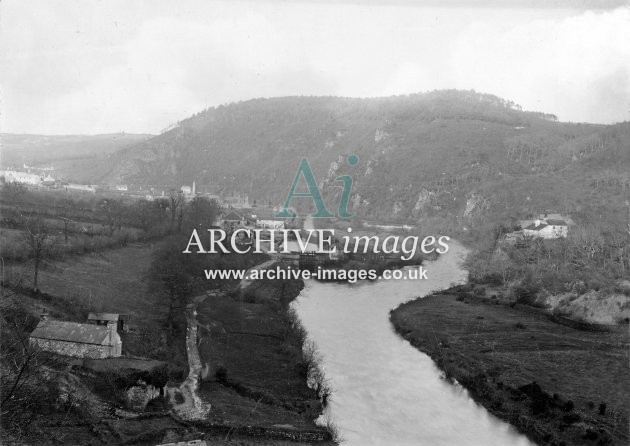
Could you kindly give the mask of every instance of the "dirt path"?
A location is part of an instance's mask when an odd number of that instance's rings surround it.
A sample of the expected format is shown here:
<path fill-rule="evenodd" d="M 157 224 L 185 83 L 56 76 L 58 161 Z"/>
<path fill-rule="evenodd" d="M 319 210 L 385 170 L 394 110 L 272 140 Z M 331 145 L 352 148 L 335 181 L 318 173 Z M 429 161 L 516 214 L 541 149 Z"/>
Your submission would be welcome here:
<path fill-rule="evenodd" d="M 211 405 L 203 402 L 197 393 L 197 391 L 203 366 L 198 348 L 198 325 L 196 307 L 208 297 L 209 293 L 206 294 L 194 297 L 192 303 L 188 304 L 186 310 L 187 331 L 186 336 L 186 341 L 187 355 L 189 367 L 189 373 L 186 379 L 180 384 L 179 388 L 171 388 L 167 389 L 168 396 L 173 406 L 173 411 L 179 416 L 187 420 L 198 419 L 204 419 L 210 410 Z M 275 260 L 268 260 L 249 269 L 247 273 L 256 269 L 264 269 L 268 268 L 276 262 Z M 240 290 L 244 290 L 254 282 L 244 278 L 239 285 Z M 180 393 L 184 400 L 182 403 L 176 403 L 175 393 Z"/>
<path fill-rule="evenodd" d="M 196 309 L 197 305 L 204 301 L 208 295 L 204 294 L 193 298 L 193 302 L 189 304 L 186 309 L 187 330 L 186 339 L 187 354 L 189 366 L 189 374 L 179 387 L 179 391 L 184 399 L 183 403 L 174 403 L 176 401 L 174 397 L 175 389 L 169 389 L 169 397 L 174 404 L 173 410 L 178 415 L 185 419 L 204 419 L 212 406 L 208 403 L 204 403 L 198 395 L 197 390 L 199 386 L 202 364 L 197 343 L 197 336 L 198 326 L 196 316 Z"/>

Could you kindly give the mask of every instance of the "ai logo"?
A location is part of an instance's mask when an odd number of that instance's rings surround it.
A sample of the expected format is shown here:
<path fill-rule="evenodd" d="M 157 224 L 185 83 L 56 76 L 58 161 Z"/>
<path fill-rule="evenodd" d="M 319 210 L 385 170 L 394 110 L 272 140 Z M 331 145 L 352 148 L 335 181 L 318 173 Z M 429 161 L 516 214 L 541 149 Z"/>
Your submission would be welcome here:
<path fill-rule="evenodd" d="M 332 218 L 336 215 L 328 211 L 325 204 L 320 191 L 307 158 L 305 156 L 301 161 L 286 199 L 282 211 L 274 214 L 275 218 L 290 218 L 295 217 L 295 214 L 289 210 L 292 198 L 311 198 L 316 207 L 317 211 L 309 216 L 315 218 Z M 342 218 L 350 218 L 355 215 L 348 212 L 348 207 L 353 180 L 349 175 L 341 175 L 335 179 L 341 182 L 343 188 L 338 207 L 338 216 Z M 297 192 L 295 191 L 301 176 L 303 176 L 309 192 Z M 359 161 L 358 155 L 350 154 L 346 160 L 349 166 L 356 166 Z"/>

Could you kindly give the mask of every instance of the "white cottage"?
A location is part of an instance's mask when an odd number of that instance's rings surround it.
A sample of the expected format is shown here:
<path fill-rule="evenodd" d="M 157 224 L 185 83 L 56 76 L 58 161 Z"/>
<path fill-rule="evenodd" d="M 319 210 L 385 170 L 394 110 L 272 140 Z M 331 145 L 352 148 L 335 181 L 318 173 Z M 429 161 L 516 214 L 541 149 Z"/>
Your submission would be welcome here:
<path fill-rule="evenodd" d="M 568 225 L 564 220 L 548 219 L 537 219 L 531 224 L 523 229 L 523 233 L 525 236 L 545 238 L 546 239 L 554 239 L 567 237 L 568 233 Z"/>

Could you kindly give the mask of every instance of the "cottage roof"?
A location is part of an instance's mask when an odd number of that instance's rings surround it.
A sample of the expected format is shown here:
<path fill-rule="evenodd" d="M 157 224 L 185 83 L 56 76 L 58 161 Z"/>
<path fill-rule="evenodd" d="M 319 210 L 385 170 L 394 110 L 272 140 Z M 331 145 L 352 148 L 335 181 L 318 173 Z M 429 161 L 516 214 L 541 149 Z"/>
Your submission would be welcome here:
<path fill-rule="evenodd" d="M 117 322 L 120 318 L 120 314 L 111 313 L 89 313 L 88 318 L 88 320 L 107 321 Z"/>
<path fill-rule="evenodd" d="M 40 322 L 30 336 L 34 338 L 63 341 L 90 344 L 102 345 L 110 333 L 110 329 L 106 326 L 102 326 L 91 324 L 85 324 L 63 321 L 46 320 Z"/>
<path fill-rule="evenodd" d="M 238 213 L 234 211 L 231 211 L 223 217 L 223 220 L 226 221 L 241 221 L 244 219 L 243 216 Z"/>
<path fill-rule="evenodd" d="M 537 224 L 533 223 L 531 224 L 524 229 L 531 230 L 539 231 L 548 226 L 547 224 L 543 223 L 542 223 L 537 226 L 535 225 Z"/>

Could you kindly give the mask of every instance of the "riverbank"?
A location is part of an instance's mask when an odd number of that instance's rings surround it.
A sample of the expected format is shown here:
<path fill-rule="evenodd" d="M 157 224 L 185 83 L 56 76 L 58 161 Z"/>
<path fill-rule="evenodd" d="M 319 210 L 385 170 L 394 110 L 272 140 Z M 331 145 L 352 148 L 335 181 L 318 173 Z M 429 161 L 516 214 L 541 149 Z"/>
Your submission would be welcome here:
<path fill-rule="evenodd" d="M 263 439 L 279 438 L 272 433 L 283 432 L 284 438 L 333 445 L 330 429 L 316 425 L 314 421 L 322 412 L 323 407 L 317 392 L 307 386 L 308 365 L 301 351 L 306 335 L 288 305 L 302 290 L 303 282 L 295 280 L 266 280 L 246 283 L 234 293 L 211 293 L 197 306 L 198 346 L 202 368 L 202 378 L 198 393 L 202 401 L 210 403 L 213 408 L 206 414 L 203 424 L 196 426 L 204 431 L 206 427 L 221 426 L 226 429 L 226 439 L 246 429 L 260 431 Z"/>
<path fill-rule="evenodd" d="M 608 332 L 585 331 L 555 323 L 545 316 L 474 296 L 466 286 L 460 286 L 405 303 L 391 312 L 390 319 L 397 332 L 414 346 L 431 357 L 447 378 L 457 381 L 467 389 L 473 399 L 499 418 L 508 422 L 539 444 L 561 445 L 628 444 L 628 411 L 627 402 L 630 397 L 630 377 L 628 366 L 628 351 L 629 341 L 627 326 Z"/>

